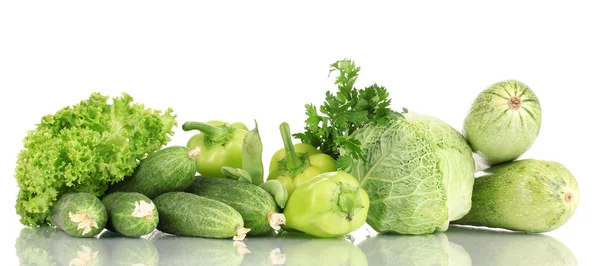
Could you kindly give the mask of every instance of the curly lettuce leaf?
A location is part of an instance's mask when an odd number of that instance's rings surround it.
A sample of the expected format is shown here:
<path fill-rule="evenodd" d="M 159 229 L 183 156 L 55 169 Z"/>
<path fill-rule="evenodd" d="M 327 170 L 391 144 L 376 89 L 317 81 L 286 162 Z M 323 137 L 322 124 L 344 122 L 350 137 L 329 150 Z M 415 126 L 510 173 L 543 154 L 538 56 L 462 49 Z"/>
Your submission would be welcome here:
<path fill-rule="evenodd" d="M 98 93 L 93 93 L 90 98 L 70 107 L 66 107 L 52 115 L 45 115 L 34 130 L 29 131 L 24 140 L 24 147 L 19 154 L 15 176 L 20 189 L 16 205 L 17 212 L 21 217 L 21 223 L 28 226 L 51 225 L 49 213 L 51 206 L 58 196 L 69 191 L 88 192 L 98 196 L 102 196 L 108 186 L 133 173 L 140 160 L 148 154 L 157 150 L 168 143 L 173 133 L 172 128 L 177 125 L 173 110 L 169 108 L 166 112 L 145 108 L 143 104 L 133 103 L 133 98 L 127 94 L 111 99 Z"/>

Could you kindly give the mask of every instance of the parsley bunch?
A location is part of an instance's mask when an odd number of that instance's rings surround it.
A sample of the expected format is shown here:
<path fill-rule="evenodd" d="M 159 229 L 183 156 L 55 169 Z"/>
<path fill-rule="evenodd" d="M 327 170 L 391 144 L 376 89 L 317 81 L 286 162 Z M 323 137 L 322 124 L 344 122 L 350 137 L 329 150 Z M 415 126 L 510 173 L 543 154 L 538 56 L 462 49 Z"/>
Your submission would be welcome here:
<path fill-rule="evenodd" d="M 294 134 L 294 137 L 298 138 L 304 143 L 311 144 L 322 152 L 331 156 L 336 160 L 339 169 L 349 169 L 353 160 L 365 160 L 358 140 L 351 137 L 352 133 L 369 123 L 384 124 L 390 120 L 402 117 L 402 113 L 390 109 L 391 100 L 385 87 L 374 84 L 363 89 L 356 89 L 354 85 L 360 70 L 352 60 L 346 59 L 333 63 L 328 74 L 338 71 L 340 75 L 334 80 L 339 89 L 335 94 L 328 91 L 324 103 L 318 108 L 312 104 L 305 105 L 307 118 L 305 122 L 305 132 Z M 408 112 L 404 108 L 403 113 Z"/>

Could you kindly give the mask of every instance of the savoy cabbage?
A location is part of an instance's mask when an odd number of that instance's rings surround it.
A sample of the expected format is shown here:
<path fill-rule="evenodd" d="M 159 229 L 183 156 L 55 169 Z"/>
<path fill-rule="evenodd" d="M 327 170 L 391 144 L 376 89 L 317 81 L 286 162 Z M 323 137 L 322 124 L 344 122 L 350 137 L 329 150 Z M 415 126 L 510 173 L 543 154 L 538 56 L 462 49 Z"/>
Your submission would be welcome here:
<path fill-rule="evenodd" d="M 371 203 L 367 223 L 380 233 L 388 232 L 402 234 L 426 234 L 447 229 L 450 221 L 459 219 L 470 210 L 475 167 L 471 149 L 461 134 L 456 130 L 439 119 L 424 115 L 409 113 L 384 125 L 370 124 L 356 131 L 352 136 L 360 141 L 366 160 L 355 160 L 350 172 L 354 175 L 369 195 Z"/>

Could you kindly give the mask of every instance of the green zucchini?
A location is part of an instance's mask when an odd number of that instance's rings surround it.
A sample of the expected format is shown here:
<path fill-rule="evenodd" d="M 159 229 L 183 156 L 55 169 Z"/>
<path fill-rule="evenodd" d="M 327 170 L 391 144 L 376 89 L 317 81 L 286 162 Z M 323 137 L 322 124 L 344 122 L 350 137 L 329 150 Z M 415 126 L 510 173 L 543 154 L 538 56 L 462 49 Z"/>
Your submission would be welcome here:
<path fill-rule="evenodd" d="M 472 206 L 469 212 L 462 218 L 451 223 L 458 224 L 502 228 L 511 230 L 538 233 L 551 231 L 565 224 L 575 212 L 579 201 L 579 190 L 577 182 L 569 170 L 557 162 L 528 159 L 503 164 L 486 169 L 483 176 L 475 179 L 472 198 Z"/>
<path fill-rule="evenodd" d="M 121 182 L 115 184 L 109 188 L 108 193 L 120 191 L 125 192 L 137 192 L 143 194 L 152 199 L 157 196 L 167 192 L 178 191 L 182 191 L 190 185 L 196 173 L 196 157 L 199 153 L 198 149 L 191 150 L 186 147 L 180 146 L 172 146 L 153 153 L 141 161 L 132 176 L 126 178 Z"/>
<path fill-rule="evenodd" d="M 108 216 L 108 221 L 106 225 L 106 229 L 120 234 L 125 236 L 134 237 L 142 236 L 148 234 L 154 230 L 158 223 L 158 213 L 153 202 L 149 198 L 142 194 L 134 192 L 114 192 L 101 199 L 107 210 Z"/>
<path fill-rule="evenodd" d="M 104 228 L 107 221 L 107 210 L 98 197 L 86 192 L 69 192 L 61 195 L 51 208 L 51 217 L 53 224 L 70 235 L 80 237 L 92 237 L 100 233 Z"/>
<path fill-rule="evenodd" d="M 168 192 L 157 197 L 153 200 L 159 212 L 159 221 L 157 229 L 163 232 L 183 236 L 187 236 L 213 238 L 226 238 L 233 237 L 234 240 L 243 240 L 250 229 L 244 228 L 244 222 L 242 216 L 233 208 L 221 202 L 192 194 L 184 192 Z"/>
<path fill-rule="evenodd" d="M 281 224 L 285 224 L 285 218 L 282 213 L 278 213 L 279 210 L 273 197 L 267 192 L 258 186 L 248 183 L 229 179 L 221 178 L 198 176 L 194 180 L 191 186 L 186 189 L 186 191 L 197 195 L 222 202 L 232 207 L 242 215 L 245 227 L 252 229 L 247 235 L 262 235 L 270 232 L 274 229 L 279 230 Z"/>

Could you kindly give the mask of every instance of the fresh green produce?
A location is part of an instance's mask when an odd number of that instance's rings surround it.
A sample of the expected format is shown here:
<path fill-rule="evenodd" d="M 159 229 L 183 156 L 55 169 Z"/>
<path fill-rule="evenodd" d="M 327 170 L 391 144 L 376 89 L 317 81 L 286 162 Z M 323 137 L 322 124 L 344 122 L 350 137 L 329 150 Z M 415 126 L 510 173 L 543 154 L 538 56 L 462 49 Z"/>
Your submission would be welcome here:
<path fill-rule="evenodd" d="M 497 164 L 511 161 L 516 159 L 529 149 L 534 142 L 540 130 L 542 115 L 540 103 L 537 97 L 529 87 L 520 81 L 512 80 L 508 80 L 495 83 L 479 94 L 472 106 L 465 120 L 463 131 L 474 152 L 479 154 L 490 164 Z"/>
<path fill-rule="evenodd" d="M 571 173 L 562 165 L 556 162 L 530 159 L 526 159 L 503 164 L 486 169 L 483 176 L 476 179 L 473 190 L 472 205 L 470 212 L 459 220 L 452 222 L 457 224 L 472 225 L 502 228 L 513 230 L 537 233 L 551 231 L 563 225 L 572 217 L 579 203 L 579 190 L 577 182 Z"/>
<path fill-rule="evenodd" d="M 196 162 L 195 158 L 199 155 L 199 148 L 189 149 L 182 146 L 172 146 L 153 153 L 149 154 L 147 158 L 143 159 L 135 171 L 132 176 L 128 177 L 124 180 L 109 187 L 108 193 L 119 192 L 135 192 L 143 194 L 150 198 L 153 198 L 167 192 L 178 191 L 182 191 L 190 185 L 196 173 Z"/>
<path fill-rule="evenodd" d="M 278 262 L 266 265 L 283 265 L 290 266 L 303 265 L 318 266 L 341 265 L 364 266 L 369 265 L 366 256 L 359 248 L 343 238 L 310 238 L 294 233 L 286 233 L 282 235 L 282 239 L 280 242 L 280 250 L 272 251 L 269 256 L 271 262 Z M 254 252 L 252 248 L 252 242 L 248 242 L 248 247 Z"/>
<path fill-rule="evenodd" d="M 99 266 L 110 265 L 110 255 L 101 242 L 94 238 L 74 238 L 62 232 L 60 232 L 52 238 L 51 255 L 56 260 L 56 265 L 91 266 Z"/>
<path fill-rule="evenodd" d="M 273 155 L 270 165 L 270 171 L 267 180 L 279 180 L 287 188 L 287 194 L 291 196 L 295 188 L 307 180 L 319 174 L 336 170 L 335 161 L 331 156 L 321 153 L 315 148 L 308 144 L 299 144 L 293 145 L 288 124 L 284 122 L 280 126 L 280 130 L 285 148 L 278 151 Z"/>
<path fill-rule="evenodd" d="M 251 252 L 242 241 L 224 241 L 220 239 L 197 238 L 172 236 L 172 235 L 159 234 L 151 240 L 159 251 L 159 266 L 194 266 L 199 265 L 224 266 L 239 266 Z"/>
<path fill-rule="evenodd" d="M 92 237 L 100 233 L 104 228 L 107 221 L 107 212 L 105 207 L 97 197 L 87 192 L 69 192 L 61 195 L 51 208 L 51 215 L 52 223 L 60 229 L 73 236 L 82 237 Z"/>
<path fill-rule="evenodd" d="M 311 104 L 305 105 L 307 117 L 306 121 L 305 132 L 294 134 L 294 137 L 299 138 L 302 142 L 318 148 L 322 152 L 336 159 L 337 168 L 348 171 L 352 164 L 353 160 L 365 160 L 366 155 L 361 148 L 360 141 L 352 137 L 353 132 L 371 123 L 382 125 L 388 121 L 402 117 L 402 114 L 390 109 L 391 100 L 388 91 L 382 86 L 375 84 L 360 90 L 353 87 L 361 67 L 355 67 L 354 61 L 345 59 L 336 62 L 331 65 L 330 73 L 338 71 L 340 75 L 336 79 L 335 83 L 339 90 L 335 93 L 327 92 L 325 102 L 318 108 Z"/>
<path fill-rule="evenodd" d="M 210 121 L 206 123 L 198 122 L 186 122 L 182 127 L 184 131 L 198 130 L 201 132 L 191 137 L 186 146 L 191 149 L 199 148 L 201 154 L 196 157 L 197 163 L 197 171 L 200 175 L 215 177 L 224 177 L 221 171 L 222 166 L 226 166 L 234 168 L 242 168 L 242 148 L 248 129 L 244 124 L 240 123 L 227 124 L 221 121 Z"/>
<path fill-rule="evenodd" d="M 543 234 L 528 234 L 517 232 L 508 232 L 485 230 L 480 230 L 468 228 L 453 227 L 446 232 L 449 240 L 462 246 L 469 253 L 474 265 L 495 265 L 502 266 L 525 265 L 569 266 L 577 266 L 578 264 L 574 255 L 568 247 L 550 236 Z"/>
<path fill-rule="evenodd" d="M 21 230 L 19 236 L 16 241 L 16 254 L 19 259 L 20 265 L 54 266 L 58 266 L 50 253 L 53 237 L 61 231 L 54 227 L 40 227 L 34 228 L 26 227 Z"/>
<path fill-rule="evenodd" d="M 256 185 L 261 185 L 264 181 L 264 171 L 262 161 L 262 142 L 258 130 L 258 126 L 255 120 L 255 128 L 247 133 L 242 144 L 242 168 L 235 168 L 227 166 L 222 166 L 221 171 L 224 177 L 231 179 L 249 183 Z"/>
<path fill-rule="evenodd" d="M 246 170 L 250 175 L 252 180 L 252 184 L 257 185 L 261 185 L 264 181 L 264 169 L 262 159 L 263 147 L 258 128 L 257 122 L 255 120 L 255 128 L 247 133 L 244 139 L 242 150 L 242 169 Z"/>
<path fill-rule="evenodd" d="M 110 251 L 110 265 L 121 266 L 159 266 L 159 254 L 156 247 L 153 245 L 152 241 L 141 238 L 125 238 L 118 234 L 114 233 L 107 233 L 109 232 L 101 234 L 100 241 L 103 243 L 106 250 Z"/>
<path fill-rule="evenodd" d="M 424 234 L 446 230 L 450 221 L 457 220 L 466 214 L 471 207 L 471 197 L 474 178 L 474 162 L 470 148 L 460 133 L 439 119 L 424 115 L 409 113 L 402 118 L 382 126 L 370 124 L 356 131 L 352 136 L 360 141 L 363 153 L 366 157 L 366 161 L 356 160 L 351 172 L 368 194 L 371 202 L 367 223 L 378 232 L 390 232 L 402 234 Z M 286 215 L 289 224 L 291 218 Z"/>
<path fill-rule="evenodd" d="M 221 168 L 221 171 L 224 177 L 232 180 L 236 180 L 240 182 L 244 182 L 250 184 L 252 184 L 252 177 L 246 170 L 239 168 L 234 168 L 226 166 L 225 166 Z"/>
<path fill-rule="evenodd" d="M 243 240 L 250 229 L 244 228 L 244 222 L 242 216 L 233 208 L 221 202 L 192 194 L 184 192 L 169 192 L 159 196 L 154 199 L 154 203 L 158 210 L 159 216 L 159 221 L 157 229 L 163 232 L 183 236 L 188 236 L 214 238 L 226 238 L 233 237 L 234 240 Z"/>
<path fill-rule="evenodd" d="M 102 202 L 106 208 L 108 216 L 108 220 L 106 225 L 106 229 L 120 234 L 125 236 L 134 237 L 142 236 L 150 233 L 157 227 L 159 216 L 154 204 L 151 199 L 142 194 L 133 192 L 115 192 L 103 197 Z"/>
<path fill-rule="evenodd" d="M 393 266 L 400 265 L 427 266 L 435 265 L 444 266 L 494 265 L 500 265 L 483 261 L 486 263 L 472 263 L 470 255 L 463 247 L 452 242 L 448 241 L 448 237 L 442 233 L 427 235 L 378 235 L 360 243 L 359 247 L 364 253 L 368 259 L 369 265 Z M 473 243 L 486 242 L 482 238 L 481 241 L 476 241 Z M 542 265 L 540 264 L 522 264 L 525 265 Z M 519 264 L 510 264 L 513 265 L 521 265 Z"/>
<path fill-rule="evenodd" d="M 112 103 L 107 103 L 110 98 L 94 92 L 89 98 L 71 107 L 66 107 L 52 115 L 44 116 L 34 130 L 29 131 L 24 140 L 24 147 L 19 153 L 15 176 L 20 189 L 16 205 L 16 211 L 21 217 L 21 223 L 28 226 L 51 225 L 50 208 L 59 196 L 66 192 L 89 192 L 96 196 L 102 196 L 109 184 L 120 181 L 131 174 L 145 155 L 159 149 L 170 140 L 176 120 L 170 108 L 163 113 L 157 110 L 147 109 L 141 104 L 133 103 L 133 98 L 126 94 L 112 99 Z"/>
<path fill-rule="evenodd" d="M 211 177 L 195 177 L 193 184 L 185 191 L 193 194 L 218 201 L 226 204 L 234 208 L 243 218 L 245 227 L 249 229 L 248 235 L 264 235 L 273 231 L 273 229 L 279 230 L 281 224 L 285 224 L 285 217 L 279 210 L 273 198 L 269 193 L 257 186 L 247 183 L 228 179 Z"/>
<path fill-rule="evenodd" d="M 272 196 L 279 207 L 283 209 L 286 205 L 287 201 L 289 197 L 287 190 L 285 186 L 281 181 L 277 180 L 269 180 L 259 186 L 266 191 Z"/>
<path fill-rule="evenodd" d="M 286 228 L 294 229 L 318 237 L 331 237 L 342 236 L 356 230 L 364 224 L 369 210 L 369 198 L 364 189 L 360 188 L 359 184 L 355 178 L 346 172 L 338 171 L 340 172 L 328 172 L 316 176 L 297 187 L 294 192 L 290 197 L 284 210 L 284 214 L 286 218 Z"/>

